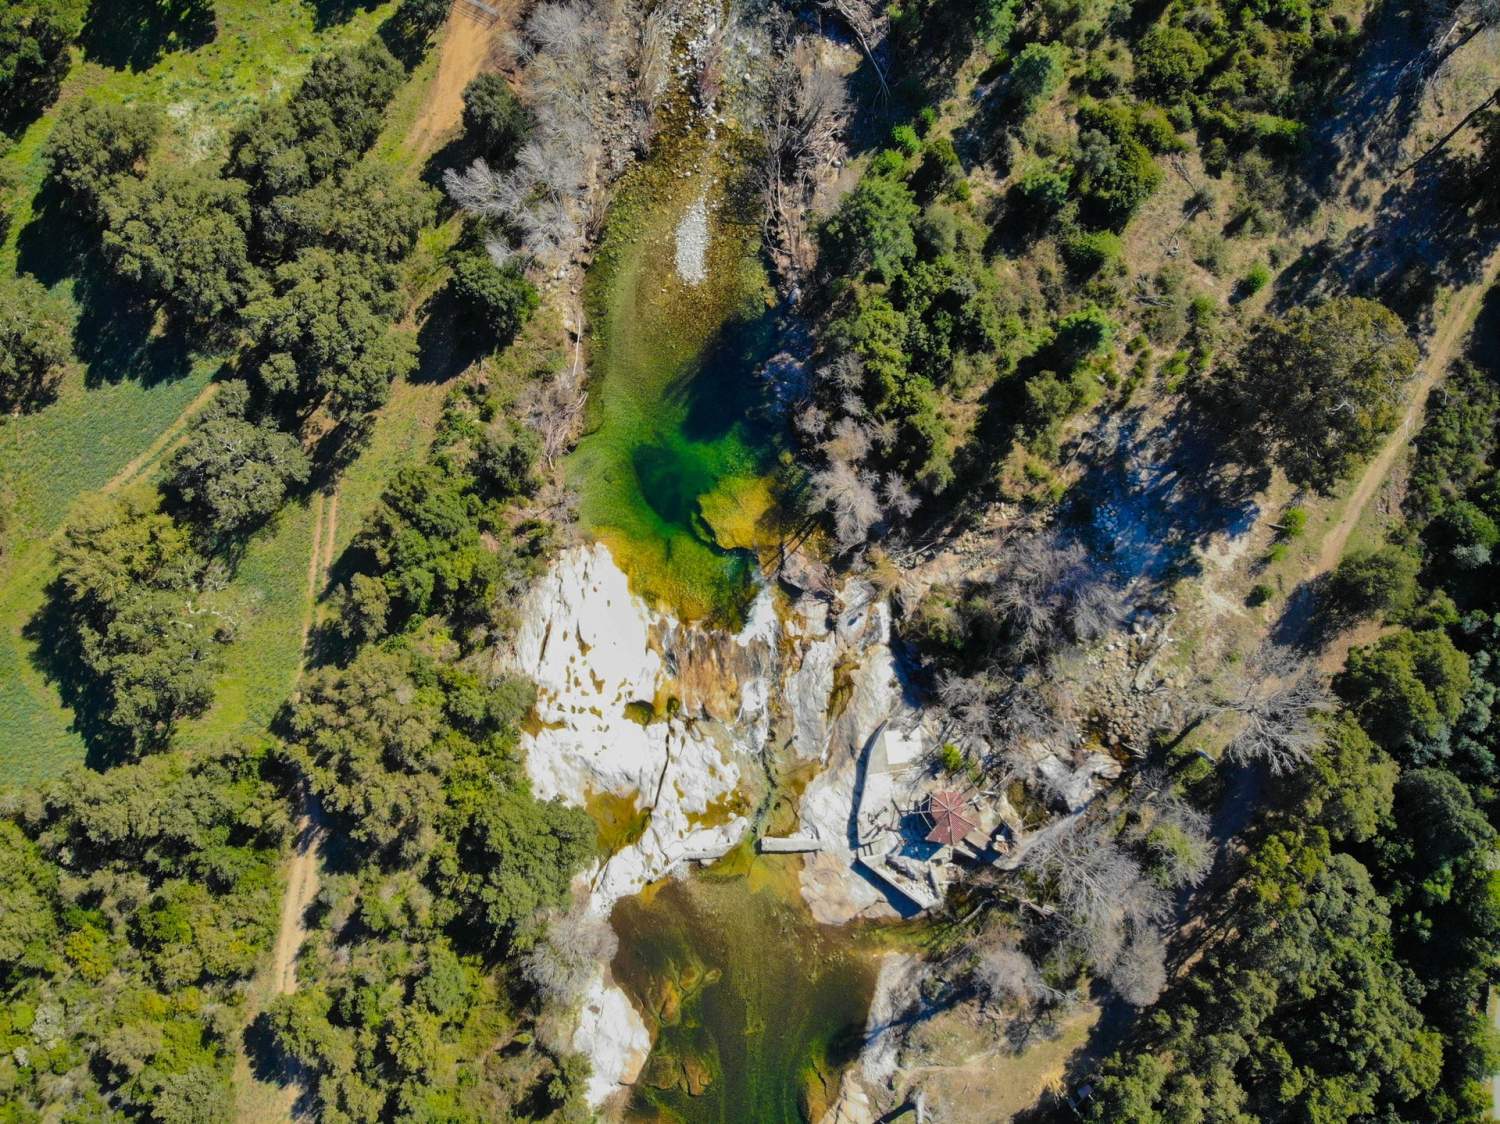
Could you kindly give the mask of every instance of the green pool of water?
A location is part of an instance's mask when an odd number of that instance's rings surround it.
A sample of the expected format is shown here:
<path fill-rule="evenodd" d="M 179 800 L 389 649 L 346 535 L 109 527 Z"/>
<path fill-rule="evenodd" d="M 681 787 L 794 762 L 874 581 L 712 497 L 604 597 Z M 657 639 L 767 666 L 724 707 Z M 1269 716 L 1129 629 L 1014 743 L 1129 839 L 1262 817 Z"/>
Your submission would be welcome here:
<path fill-rule="evenodd" d="M 629 1106 L 626 1119 L 694 1124 L 788 1124 L 818 1119 L 835 1097 L 842 1068 L 858 1055 L 876 973 L 873 959 L 850 930 L 817 925 L 802 902 L 796 888 L 796 856 L 756 856 L 735 873 L 709 873 L 664 884 L 618 904 L 612 917 L 621 945 L 611 969 L 652 1029 L 655 1046 Z"/>
<path fill-rule="evenodd" d="M 588 533 L 607 542 L 639 593 L 687 618 L 737 619 L 751 592 L 754 528 L 768 506 L 767 473 L 775 466 L 776 442 L 771 427 L 758 417 L 762 390 L 752 373 L 768 354 L 772 339 L 772 291 L 760 259 L 760 231 L 744 158 L 731 143 L 686 136 L 664 143 L 652 159 L 628 174 L 618 189 L 586 293 L 592 328 L 589 411 L 585 436 L 568 462 L 568 476 L 580 492 L 580 520 Z M 694 285 L 679 278 L 676 261 L 678 223 L 700 197 L 708 203 L 709 233 L 705 279 Z"/>

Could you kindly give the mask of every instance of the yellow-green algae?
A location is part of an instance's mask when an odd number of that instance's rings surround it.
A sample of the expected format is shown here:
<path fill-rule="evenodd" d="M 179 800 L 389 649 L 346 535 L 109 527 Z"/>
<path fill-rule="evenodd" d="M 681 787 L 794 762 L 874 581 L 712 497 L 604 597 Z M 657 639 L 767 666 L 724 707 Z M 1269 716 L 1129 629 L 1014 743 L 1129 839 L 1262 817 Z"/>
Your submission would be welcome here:
<path fill-rule="evenodd" d="M 769 352 L 773 296 L 761 258 L 760 228 L 745 143 L 731 133 L 712 140 L 689 128 L 666 136 L 649 159 L 621 180 L 600 249 L 585 288 L 591 324 L 591 381 L 586 433 L 566 467 L 580 494 L 580 519 L 586 531 L 607 543 L 639 595 L 686 618 L 737 622 L 751 595 L 756 532 L 767 520 L 766 476 L 774 466 L 775 442 L 771 429 L 759 417 L 763 393 L 753 373 Z M 692 285 L 677 275 L 676 225 L 700 196 L 707 200 L 709 231 L 705 280 Z"/>
<path fill-rule="evenodd" d="M 654 1036 L 653 1050 L 627 1110 L 629 1120 L 777 1124 L 818 1120 L 835 1095 L 841 1070 L 858 1055 L 876 974 L 875 947 L 862 930 L 817 925 L 801 899 L 797 884 L 798 856 L 756 856 L 744 846 L 710 871 L 690 879 L 662 882 L 617 905 L 611 918 L 622 940 L 611 970 L 641 1012 Z"/>

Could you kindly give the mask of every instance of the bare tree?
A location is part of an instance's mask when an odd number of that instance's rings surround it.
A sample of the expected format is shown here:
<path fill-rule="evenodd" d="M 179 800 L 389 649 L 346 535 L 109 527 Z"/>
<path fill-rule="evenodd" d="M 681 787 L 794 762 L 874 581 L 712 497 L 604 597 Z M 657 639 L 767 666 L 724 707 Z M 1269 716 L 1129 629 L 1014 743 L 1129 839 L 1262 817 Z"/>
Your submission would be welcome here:
<path fill-rule="evenodd" d="M 838 138 L 849 109 L 841 77 L 822 64 L 818 51 L 804 38 L 799 38 L 781 55 L 773 75 L 765 117 L 761 129 L 765 156 L 761 168 L 768 242 L 776 248 L 777 264 L 784 276 L 792 280 L 806 273 L 814 264 L 815 252 L 807 227 L 820 177 L 834 165 L 840 150 Z"/>
<path fill-rule="evenodd" d="M 1120 594 L 1098 567 L 1092 565 L 1081 543 L 1062 543 L 1054 533 L 1044 532 L 1015 537 L 1005 548 L 999 576 L 988 595 L 991 608 L 1009 630 L 1011 647 L 1017 656 L 1040 656 L 1063 640 L 1092 641 L 1115 627 L 1125 614 Z"/>
<path fill-rule="evenodd" d="M 1272 645 L 1262 649 L 1241 667 L 1235 681 L 1228 686 L 1214 690 L 1201 704 L 1200 716 L 1232 715 L 1240 725 L 1226 750 L 1226 756 L 1237 763 L 1264 762 L 1274 775 L 1282 775 L 1304 764 L 1322 739 L 1316 717 L 1333 706 L 1327 683 L 1316 667 L 1286 647 Z"/>
<path fill-rule="evenodd" d="M 1165 892 L 1148 880 L 1138 863 L 1125 852 L 1105 824 L 1096 823 L 1043 833 L 1032 845 L 1021 866 L 1051 885 L 1068 930 L 1068 940 L 1100 970 L 1107 972 L 1121 954 L 1127 938 L 1151 930 L 1168 914 L 1168 900 Z"/>
<path fill-rule="evenodd" d="M 1136 1007 L 1146 1007 L 1155 1003 L 1166 986 L 1165 945 L 1160 933 L 1153 929 L 1146 929 L 1133 935 L 1109 972 L 1110 983 L 1124 1001 Z"/>
<path fill-rule="evenodd" d="M 612 959 L 618 946 L 618 940 L 607 919 L 590 913 L 583 905 L 577 905 L 565 913 L 558 914 L 549 923 L 546 936 L 523 956 L 522 971 L 545 997 L 565 1004 L 576 1000 L 592 980 L 599 965 Z"/>
<path fill-rule="evenodd" d="M 862 470 L 847 460 L 837 459 L 811 477 L 812 503 L 817 510 L 829 512 L 833 517 L 836 543 L 840 552 L 848 551 L 863 543 L 870 529 L 882 516 L 875 489 L 878 481 L 873 472 Z"/>
<path fill-rule="evenodd" d="M 903 519 L 908 518 L 914 513 L 919 505 L 919 501 L 904 478 L 897 473 L 891 472 L 884 477 L 881 499 L 887 510 Z"/>
<path fill-rule="evenodd" d="M 982 991 L 992 1003 L 1027 1005 L 1037 1000 L 1054 996 L 1059 993 L 1046 985 L 1036 965 L 1012 940 L 1007 939 L 981 949 L 975 971 L 975 980 Z"/>

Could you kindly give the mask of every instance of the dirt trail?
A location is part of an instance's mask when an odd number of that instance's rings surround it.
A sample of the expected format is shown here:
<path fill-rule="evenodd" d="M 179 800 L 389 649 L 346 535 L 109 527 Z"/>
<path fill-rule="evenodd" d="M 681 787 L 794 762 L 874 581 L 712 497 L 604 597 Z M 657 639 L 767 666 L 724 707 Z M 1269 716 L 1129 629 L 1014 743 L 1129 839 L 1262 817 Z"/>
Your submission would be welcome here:
<path fill-rule="evenodd" d="M 1363 512 L 1385 481 L 1412 434 L 1420 427 L 1430 393 L 1443 376 L 1466 338 L 1478 312 L 1480 303 L 1500 272 L 1500 253 L 1492 253 L 1485 263 L 1477 281 L 1455 294 L 1430 340 L 1410 400 L 1400 423 L 1388 437 L 1376 457 L 1367 464 L 1338 521 L 1323 540 L 1315 566 L 1307 576 L 1312 579 L 1331 571 L 1338 563 Z"/>
<path fill-rule="evenodd" d="M 501 20 L 492 19 L 461 1 L 454 6 L 440 44 L 437 69 L 420 111 L 407 136 L 406 147 L 417 158 L 424 159 L 437 149 L 445 136 L 460 122 L 463 107 L 462 96 L 465 86 L 484 69 L 496 31 L 511 23 L 513 5 L 504 3 L 495 6 L 503 13 Z"/>
<path fill-rule="evenodd" d="M 320 887 L 321 848 L 327 833 L 322 810 L 310 793 L 302 792 L 293 851 L 286 868 L 286 890 L 282 900 L 277 934 L 271 962 L 252 987 L 246 1022 L 252 1022 L 274 997 L 296 991 L 296 961 L 307 935 L 305 917 Z M 302 634 L 303 668 L 309 652 L 308 642 L 316 619 L 318 597 L 334 559 L 337 525 L 338 492 L 318 493 L 312 501 L 313 531 L 309 557 Z M 301 1087 L 294 1079 L 276 1087 L 252 1076 L 248 1057 L 243 1049 L 235 1061 L 236 1120 L 251 1124 L 262 1124 L 269 1119 L 291 1120 Z"/>
<path fill-rule="evenodd" d="M 217 382 L 210 382 L 195 397 L 169 427 L 157 436 L 148 447 L 126 465 L 100 489 L 101 494 L 107 495 L 112 494 L 139 480 L 146 470 L 160 459 L 180 438 L 193 418 L 205 408 L 219 392 L 221 384 Z"/>
<path fill-rule="evenodd" d="M 304 799 L 304 812 L 298 820 L 296 845 L 287 873 L 287 892 L 283 900 L 279 927 L 272 968 L 272 979 L 276 994 L 289 994 L 296 989 L 296 958 L 306 934 L 304 916 L 317 892 L 319 853 L 323 832 L 310 799 Z"/>

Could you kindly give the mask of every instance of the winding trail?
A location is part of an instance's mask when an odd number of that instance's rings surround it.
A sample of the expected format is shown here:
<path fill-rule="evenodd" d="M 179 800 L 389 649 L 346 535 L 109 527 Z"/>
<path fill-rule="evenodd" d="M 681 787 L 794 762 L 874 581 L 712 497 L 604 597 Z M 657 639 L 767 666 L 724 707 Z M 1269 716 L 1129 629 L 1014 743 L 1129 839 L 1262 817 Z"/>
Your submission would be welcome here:
<path fill-rule="evenodd" d="M 1346 502 L 1340 519 L 1323 540 L 1315 566 L 1307 575 L 1309 580 L 1330 572 L 1342 557 L 1347 544 L 1365 509 L 1389 476 L 1394 464 L 1423 419 L 1427 401 L 1433 389 L 1445 374 L 1464 342 L 1476 318 L 1482 301 L 1500 273 L 1500 252 L 1492 252 L 1482 266 L 1479 277 L 1470 285 L 1454 294 L 1444 315 L 1429 340 L 1419 374 L 1400 424 L 1391 433 L 1378 453 L 1365 467 L 1355 488 Z"/>

